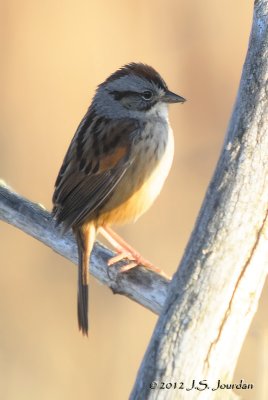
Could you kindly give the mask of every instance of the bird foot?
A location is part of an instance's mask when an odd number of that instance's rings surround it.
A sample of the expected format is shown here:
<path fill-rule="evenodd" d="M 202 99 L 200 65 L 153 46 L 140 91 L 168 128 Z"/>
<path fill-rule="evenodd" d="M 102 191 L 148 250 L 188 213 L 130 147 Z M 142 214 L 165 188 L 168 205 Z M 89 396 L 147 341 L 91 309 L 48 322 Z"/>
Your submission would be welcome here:
<path fill-rule="evenodd" d="M 130 262 L 120 268 L 120 272 L 126 272 L 138 266 L 143 266 L 148 269 L 164 277 L 169 280 L 172 279 L 160 269 L 144 258 L 134 249 L 127 243 L 117 234 L 109 228 L 106 227 L 101 229 L 101 233 L 112 245 L 115 249 L 118 254 L 110 259 L 108 261 L 108 266 L 111 266 L 122 260 L 126 259 Z"/>

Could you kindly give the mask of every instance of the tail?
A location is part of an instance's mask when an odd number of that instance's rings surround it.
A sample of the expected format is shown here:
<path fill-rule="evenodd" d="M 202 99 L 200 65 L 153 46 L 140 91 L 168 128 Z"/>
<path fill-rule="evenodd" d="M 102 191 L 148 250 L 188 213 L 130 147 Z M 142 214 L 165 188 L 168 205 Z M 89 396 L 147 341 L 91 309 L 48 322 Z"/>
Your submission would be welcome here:
<path fill-rule="evenodd" d="M 93 224 L 88 224 L 77 228 L 73 228 L 74 233 L 76 238 L 78 249 L 78 297 L 77 308 L 78 322 L 79 330 L 81 330 L 83 335 L 88 335 L 88 295 L 89 273 L 89 260 L 95 239 L 95 228 Z"/>

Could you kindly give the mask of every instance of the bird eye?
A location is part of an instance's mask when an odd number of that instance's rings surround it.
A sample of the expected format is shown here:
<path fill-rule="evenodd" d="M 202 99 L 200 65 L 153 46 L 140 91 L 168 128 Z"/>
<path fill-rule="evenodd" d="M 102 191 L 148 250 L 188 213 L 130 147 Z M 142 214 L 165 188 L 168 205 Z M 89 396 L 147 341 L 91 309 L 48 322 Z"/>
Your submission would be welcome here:
<path fill-rule="evenodd" d="M 152 92 L 148 90 L 149 91 L 144 91 L 141 95 L 144 100 L 148 101 L 152 99 L 153 95 L 153 94 Z"/>

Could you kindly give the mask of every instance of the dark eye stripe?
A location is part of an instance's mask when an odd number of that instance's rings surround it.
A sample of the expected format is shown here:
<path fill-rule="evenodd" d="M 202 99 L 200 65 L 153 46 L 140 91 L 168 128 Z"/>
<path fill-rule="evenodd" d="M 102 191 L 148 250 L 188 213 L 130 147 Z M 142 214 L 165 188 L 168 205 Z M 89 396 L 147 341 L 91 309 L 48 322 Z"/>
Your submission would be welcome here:
<path fill-rule="evenodd" d="M 113 95 L 115 100 L 119 101 L 126 97 L 126 98 L 131 96 L 140 98 L 141 100 L 140 106 L 139 109 L 141 111 L 147 111 L 151 109 L 157 102 L 157 99 L 154 98 L 152 92 L 152 99 L 144 99 L 143 96 L 144 92 L 141 93 L 132 91 L 112 91 L 109 93 Z"/>
<path fill-rule="evenodd" d="M 138 94 L 137 92 L 131 91 L 111 91 L 110 93 L 113 95 L 115 100 L 120 100 L 125 97 L 132 96 L 137 96 Z"/>

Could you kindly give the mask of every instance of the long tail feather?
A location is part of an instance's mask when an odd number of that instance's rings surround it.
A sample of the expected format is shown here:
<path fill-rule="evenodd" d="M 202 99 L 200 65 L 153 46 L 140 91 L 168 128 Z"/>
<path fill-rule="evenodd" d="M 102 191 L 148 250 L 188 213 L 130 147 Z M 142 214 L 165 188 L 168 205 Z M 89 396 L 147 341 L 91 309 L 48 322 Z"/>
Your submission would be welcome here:
<path fill-rule="evenodd" d="M 78 289 L 77 308 L 78 322 L 79 330 L 81 330 L 83 335 L 88 335 L 88 294 L 89 272 L 89 260 L 90 256 L 93 246 L 95 238 L 95 229 L 93 225 L 89 224 L 82 226 L 78 228 L 73 229 L 76 238 L 78 249 Z"/>

